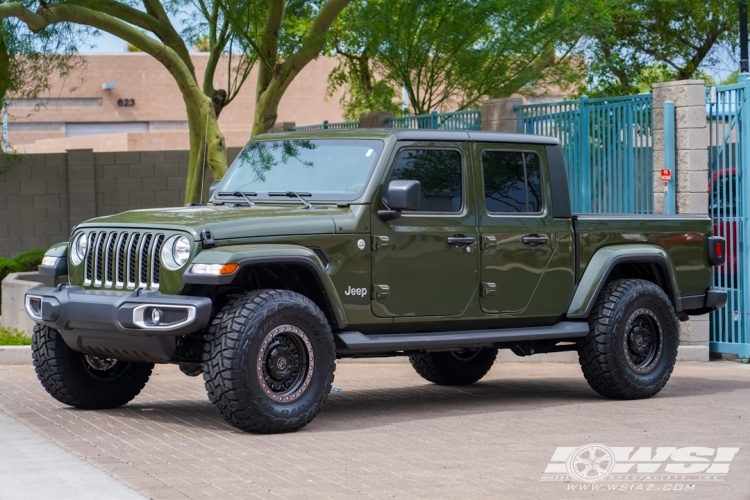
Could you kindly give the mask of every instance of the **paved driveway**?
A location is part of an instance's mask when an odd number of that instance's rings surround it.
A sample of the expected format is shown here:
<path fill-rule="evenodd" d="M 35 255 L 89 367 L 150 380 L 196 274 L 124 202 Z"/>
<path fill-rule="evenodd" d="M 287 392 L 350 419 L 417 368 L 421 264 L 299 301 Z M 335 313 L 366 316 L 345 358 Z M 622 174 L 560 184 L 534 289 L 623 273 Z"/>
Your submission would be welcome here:
<path fill-rule="evenodd" d="M 330 394 L 328 405 L 312 424 L 295 434 L 263 436 L 240 433 L 224 422 L 205 397 L 201 378 L 187 378 L 173 366 L 159 367 L 143 393 L 123 409 L 103 411 L 80 411 L 61 406 L 44 393 L 30 366 L 0 367 L 0 409 L 145 496 L 155 498 L 459 498 L 548 498 L 629 497 L 646 494 L 650 498 L 750 498 L 750 367 L 729 361 L 704 364 L 680 363 L 666 388 L 656 398 L 640 401 L 609 401 L 591 392 L 575 364 L 498 363 L 482 382 L 466 388 L 438 387 L 425 382 L 405 363 L 339 363 L 335 384 L 341 391 Z M 598 442 L 614 450 L 616 466 L 636 472 L 638 467 L 657 472 L 636 477 L 613 473 L 598 482 L 558 481 L 567 475 L 544 473 L 565 470 L 565 459 L 575 447 Z M 580 460 L 598 459 L 600 468 L 611 467 L 596 449 L 573 455 Z M 703 469 L 704 475 L 686 475 L 673 472 Z M 672 454 L 669 448 L 702 447 Z M 724 458 L 715 455 L 717 448 L 740 448 L 720 451 Z M 729 473 L 708 474 L 709 470 Z"/>

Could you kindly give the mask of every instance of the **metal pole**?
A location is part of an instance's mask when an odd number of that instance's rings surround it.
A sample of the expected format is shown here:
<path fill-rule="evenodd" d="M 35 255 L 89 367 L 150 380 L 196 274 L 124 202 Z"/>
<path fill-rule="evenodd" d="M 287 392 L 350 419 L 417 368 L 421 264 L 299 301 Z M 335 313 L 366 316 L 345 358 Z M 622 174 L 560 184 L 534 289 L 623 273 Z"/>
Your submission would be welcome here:
<path fill-rule="evenodd" d="M 590 141 L 589 137 L 590 131 L 588 96 L 583 95 L 580 100 L 580 134 L 578 144 L 578 160 L 580 171 L 582 176 L 581 193 L 581 202 L 580 211 L 584 213 L 591 213 L 591 182 L 592 174 L 590 171 L 590 152 L 589 154 Z"/>
<path fill-rule="evenodd" d="M 747 5 L 747 0 L 739 0 L 739 15 L 740 53 L 740 72 L 743 73 L 750 71 L 750 65 L 748 61 L 748 28 Z"/>
<path fill-rule="evenodd" d="M 674 102 L 670 101 L 665 101 L 663 106 L 664 112 L 664 169 L 671 171 L 671 179 L 664 182 L 665 186 L 664 201 L 664 214 L 676 214 L 676 193 L 675 148 L 676 134 L 675 125 L 675 111 Z"/>

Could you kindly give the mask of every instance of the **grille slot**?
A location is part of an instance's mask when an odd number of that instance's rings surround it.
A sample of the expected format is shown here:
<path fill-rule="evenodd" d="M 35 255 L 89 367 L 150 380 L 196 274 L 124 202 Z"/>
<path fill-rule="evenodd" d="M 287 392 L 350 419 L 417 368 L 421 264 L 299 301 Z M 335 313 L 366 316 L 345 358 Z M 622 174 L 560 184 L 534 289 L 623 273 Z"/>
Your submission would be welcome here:
<path fill-rule="evenodd" d="M 157 235 L 154 242 L 151 259 L 151 284 L 150 288 L 154 289 L 158 289 L 160 277 L 160 267 L 161 263 L 160 258 L 161 250 L 165 239 L 165 235 Z"/>
<path fill-rule="evenodd" d="M 138 244 L 140 240 L 141 235 L 135 232 L 130 241 L 128 248 L 128 274 L 127 288 L 135 288 L 136 272 L 137 259 L 138 249 Z"/>
<path fill-rule="evenodd" d="M 140 287 L 155 290 L 159 288 L 160 274 L 160 252 L 166 238 L 164 234 L 149 232 L 105 231 L 92 231 L 87 234 L 89 245 L 84 261 L 84 285 L 99 288 L 106 288 L 133 289 Z"/>

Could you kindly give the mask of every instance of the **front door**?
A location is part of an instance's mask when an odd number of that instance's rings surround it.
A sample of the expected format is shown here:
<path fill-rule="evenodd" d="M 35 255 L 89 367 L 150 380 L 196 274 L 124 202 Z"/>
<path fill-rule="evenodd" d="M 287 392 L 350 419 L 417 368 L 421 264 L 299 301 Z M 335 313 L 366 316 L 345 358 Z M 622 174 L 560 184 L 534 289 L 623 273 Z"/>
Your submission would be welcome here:
<path fill-rule="evenodd" d="M 555 229 L 549 200 L 545 189 L 547 176 L 544 170 L 544 148 L 531 145 L 486 144 L 475 145 L 475 159 L 480 165 L 482 191 L 480 195 L 480 223 L 482 240 L 481 263 L 481 307 L 484 312 L 495 314 L 534 315 L 527 309 L 556 248 Z"/>
<path fill-rule="evenodd" d="M 431 143 L 409 142 L 396 149 L 391 160 L 391 168 L 386 179 L 384 191 L 391 180 L 418 180 L 421 185 L 420 211 L 403 213 L 400 218 L 384 222 L 377 216 L 377 209 L 387 209 L 387 200 L 381 199 L 375 201 L 372 220 L 373 248 L 373 282 L 372 309 L 374 314 L 381 317 L 434 316 L 459 315 L 465 310 L 477 291 L 478 239 L 474 198 L 471 187 L 475 184 L 467 164 L 471 150 L 468 143 Z"/>

